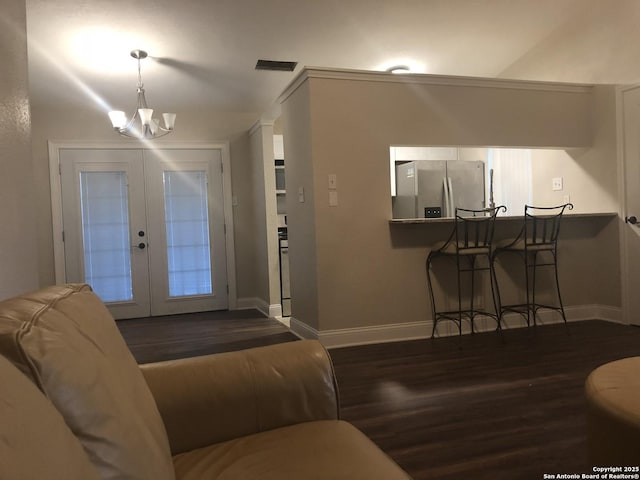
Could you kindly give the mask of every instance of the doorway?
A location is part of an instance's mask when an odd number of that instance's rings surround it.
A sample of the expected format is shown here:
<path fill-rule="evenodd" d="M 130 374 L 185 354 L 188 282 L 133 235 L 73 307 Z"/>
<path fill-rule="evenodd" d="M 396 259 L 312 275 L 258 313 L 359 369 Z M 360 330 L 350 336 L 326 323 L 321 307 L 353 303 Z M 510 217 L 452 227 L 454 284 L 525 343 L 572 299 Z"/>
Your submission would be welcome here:
<path fill-rule="evenodd" d="M 61 250 L 63 259 L 60 263 L 64 273 L 63 282 L 88 282 L 117 319 L 228 309 L 229 305 L 227 233 L 222 149 L 186 148 L 62 148 L 58 148 L 60 198 L 60 220 L 63 232 Z"/>

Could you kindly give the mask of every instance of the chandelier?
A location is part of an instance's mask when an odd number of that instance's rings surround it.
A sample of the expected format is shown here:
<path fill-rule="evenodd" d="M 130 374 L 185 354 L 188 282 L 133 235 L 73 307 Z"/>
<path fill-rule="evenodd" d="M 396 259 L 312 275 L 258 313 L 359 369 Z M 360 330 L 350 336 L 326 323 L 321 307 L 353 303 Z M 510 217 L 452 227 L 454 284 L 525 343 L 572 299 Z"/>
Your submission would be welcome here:
<path fill-rule="evenodd" d="M 162 113 L 164 127 L 153 117 L 153 109 L 148 108 L 145 96 L 144 86 L 141 76 L 141 60 L 148 56 L 147 52 L 140 50 L 132 50 L 130 55 L 137 60 L 138 68 L 137 99 L 137 108 L 130 120 L 127 119 L 124 111 L 112 111 L 108 113 L 110 119 L 114 130 L 122 136 L 139 139 L 152 139 L 161 137 L 173 132 L 176 117 L 176 113 Z"/>

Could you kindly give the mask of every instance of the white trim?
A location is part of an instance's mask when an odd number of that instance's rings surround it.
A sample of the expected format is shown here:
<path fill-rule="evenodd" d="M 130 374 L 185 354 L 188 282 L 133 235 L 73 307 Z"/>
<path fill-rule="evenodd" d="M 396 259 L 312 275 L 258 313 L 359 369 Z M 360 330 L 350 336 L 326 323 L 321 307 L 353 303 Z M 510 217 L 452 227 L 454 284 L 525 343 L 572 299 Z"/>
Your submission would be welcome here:
<path fill-rule="evenodd" d="M 290 329 L 290 317 L 276 316 L 272 317 L 274 318 L 286 327 Z"/>
<path fill-rule="evenodd" d="M 274 121 L 267 121 L 260 119 L 259 119 L 250 127 L 249 132 L 249 137 L 253 135 L 257 132 L 259 128 L 266 126 L 268 127 L 269 126 L 273 127 L 274 125 Z"/>
<path fill-rule="evenodd" d="M 314 328 L 299 320 L 292 316 L 290 318 L 290 326 L 292 333 L 293 333 L 302 339 L 319 339 L 319 332 Z"/>
<path fill-rule="evenodd" d="M 279 104 L 283 102 L 303 84 L 308 78 L 314 78 L 394 83 L 472 87 L 548 91 L 572 93 L 588 93 L 593 89 L 593 84 L 564 83 L 537 81 L 474 77 L 425 74 L 403 74 L 399 75 L 386 72 L 315 67 L 304 67 L 285 89 L 278 99 Z"/>
<path fill-rule="evenodd" d="M 431 320 L 424 321 L 330 330 L 319 331 L 294 317 L 290 317 L 290 330 L 302 339 L 318 339 L 326 348 L 335 348 L 349 346 L 423 339 L 430 337 L 433 324 Z M 617 323 L 624 323 L 621 319 L 621 308 L 595 304 L 568 307 L 564 307 L 568 322 L 573 322 L 597 319 Z M 503 328 L 507 329 L 522 328 L 526 327 L 526 321 L 518 314 L 512 313 L 505 316 L 503 320 Z M 544 325 L 562 323 L 562 319 L 559 313 L 549 310 L 539 312 L 538 325 Z M 458 329 L 453 322 L 442 322 L 438 327 L 438 337 L 457 335 Z M 475 332 L 491 331 L 495 329 L 495 320 L 489 318 L 475 320 Z M 463 327 L 463 334 L 469 334 L 469 327 Z"/>
<path fill-rule="evenodd" d="M 63 227 L 62 216 L 62 200 L 59 149 L 151 149 L 148 145 L 140 142 L 122 143 L 101 142 L 95 143 L 49 140 L 48 144 L 50 179 L 52 214 L 52 233 L 53 239 L 55 279 L 57 285 L 65 283 L 65 268 L 64 245 L 62 238 Z M 237 293 L 235 259 L 235 247 L 233 218 L 230 150 L 228 142 L 214 143 L 188 142 L 173 142 L 171 143 L 159 143 L 157 148 L 168 149 L 193 149 L 220 150 L 222 159 L 223 171 L 223 179 L 224 215 L 226 226 L 226 259 L 228 291 L 228 305 L 230 309 L 236 309 Z"/>
<path fill-rule="evenodd" d="M 231 173 L 230 147 L 228 142 L 224 142 L 213 148 L 220 148 L 222 157 L 223 175 L 222 174 L 223 188 L 223 205 L 225 225 L 225 237 L 226 260 L 227 274 L 228 296 L 228 309 L 234 309 L 237 301 L 237 288 L 236 275 L 234 226 L 233 207 L 233 197 Z"/>
<path fill-rule="evenodd" d="M 282 309 L 281 304 L 269 304 L 263 299 L 255 297 L 245 297 L 237 299 L 236 310 L 257 309 L 265 315 L 269 317 L 275 318 L 285 324 L 287 323 L 279 319 L 282 318 Z"/>

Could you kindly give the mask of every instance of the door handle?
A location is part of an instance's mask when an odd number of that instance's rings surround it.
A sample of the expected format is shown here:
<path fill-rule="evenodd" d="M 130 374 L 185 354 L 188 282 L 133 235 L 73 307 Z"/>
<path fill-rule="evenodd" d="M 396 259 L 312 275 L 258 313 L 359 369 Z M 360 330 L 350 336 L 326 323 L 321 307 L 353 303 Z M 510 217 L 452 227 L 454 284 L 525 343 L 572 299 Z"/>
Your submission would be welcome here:
<path fill-rule="evenodd" d="M 633 225 L 636 225 L 638 222 L 638 220 L 636 216 L 628 216 L 630 217 L 625 217 L 625 223 L 629 223 Z"/>
<path fill-rule="evenodd" d="M 144 242 L 140 242 L 140 243 L 136 245 L 132 245 L 132 248 L 137 248 L 141 250 L 144 250 L 146 248 L 146 244 Z"/>

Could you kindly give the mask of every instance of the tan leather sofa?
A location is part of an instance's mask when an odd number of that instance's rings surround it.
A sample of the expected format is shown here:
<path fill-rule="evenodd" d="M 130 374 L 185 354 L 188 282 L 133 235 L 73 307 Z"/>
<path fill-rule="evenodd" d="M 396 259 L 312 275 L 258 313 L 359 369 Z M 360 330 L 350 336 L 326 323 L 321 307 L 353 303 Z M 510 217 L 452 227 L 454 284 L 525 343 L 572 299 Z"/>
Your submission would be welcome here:
<path fill-rule="evenodd" d="M 87 285 L 54 286 L 0 303 L 0 479 L 63 479 L 67 480 L 122 479 L 170 480 L 175 479 L 310 479 L 389 480 L 410 478 L 354 426 L 340 420 L 336 385 L 330 358 L 318 341 L 300 341 L 249 350 L 138 366 L 123 340 L 111 315 Z"/>

